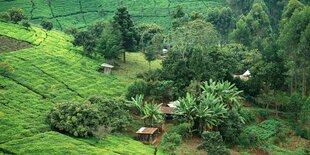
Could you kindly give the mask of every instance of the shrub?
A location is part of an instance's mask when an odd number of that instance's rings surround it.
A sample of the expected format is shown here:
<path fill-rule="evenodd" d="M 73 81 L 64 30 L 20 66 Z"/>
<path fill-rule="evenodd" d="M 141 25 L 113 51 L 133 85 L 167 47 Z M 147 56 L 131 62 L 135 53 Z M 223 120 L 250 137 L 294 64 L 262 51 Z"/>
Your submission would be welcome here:
<path fill-rule="evenodd" d="M 191 129 L 192 125 L 189 123 L 184 123 L 180 124 L 177 126 L 175 128 L 176 133 L 182 136 L 183 137 L 187 137 L 191 135 Z"/>
<path fill-rule="evenodd" d="M 178 134 L 174 132 L 168 132 L 170 133 L 165 133 L 163 136 L 162 141 L 161 139 L 161 144 L 163 151 L 164 151 L 170 154 L 175 154 L 175 151 L 177 148 L 181 143 L 181 136 Z"/>
<path fill-rule="evenodd" d="M 256 145 L 258 141 L 259 140 L 257 136 L 253 133 L 242 132 L 238 138 L 238 144 L 243 146 L 246 147 L 252 147 Z"/>
<path fill-rule="evenodd" d="M 238 143 L 238 138 L 242 130 L 242 122 L 240 118 L 241 116 L 236 112 L 233 111 L 229 112 L 228 118 L 224 121 L 225 123 L 219 126 L 219 130 L 222 137 L 225 142 L 229 144 L 234 145 Z"/>
<path fill-rule="evenodd" d="M 23 20 L 22 22 L 22 26 L 26 27 L 27 29 L 31 26 L 30 25 L 29 21 Z"/>
<path fill-rule="evenodd" d="M 148 91 L 149 91 L 148 85 L 147 82 L 146 82 L 143 80 L 137 80 L 139 81 L 135 81 L 134 84 L 133 84 L 128 87 L 128 91 L 126 95 L 127 100 L 128 99 L 132 99 L 131 98 L 136 96 L 137 95 L 144 94 L 145 96 L 149 95 Z"/>
<path fill-rule="evenodd" d="M 5 21 L 6 22 L 10 21 L 10 16 L 8 12 L 1 12 L 0 15 L 0 21 Z"/>
<path fill-rule="evenodd" d="M 53 28 L 53 23 L 49 21 L 42 21 L 42 23 L 40 25 L 45 29 L 49 31 L 50 30 Z"/>
<path fill-rule="evenodd" d="M 13 8 L 8 11 L 8 12 L 10 19 L 13 23 L 16 23 L 20 21 L 24 18 L 24 14 L 22 9 Z"/>
<path fill-rule="evenodd" d="M 217 155 L 228 155 L 230 154 L 228 149 L 225 146 L 222 137 L 219 132 L 212 132 L 204 131 L 202 134 L 203 141 L 198 147 L 198 149 L 204 149 L 206 150 L 208 154 Z"/>
<path fill-rule="evenodd" d="M 13 71 L 14 73 L 14 68 L 7 62 L 3 61 L 1 62 L 0 60 L 0 75 L 6 76 L 12 73 Z"/>
<path fill-rule="evenodd" d="M 61 104 L 57 104 L 49 113 L 48 117 L 48 121 L 52 127 L 56 129 L 61 131 L 66 132 L 77 137 L 87 137 L 93 134 L 91 133 L 96 130 L 99 124 L 100 120 L 100 114 L 97 107 L 94 105 L 86 103 L 82 104 L 78 103 L 63 103 Z"/>
<path fill-rule="evenodd" d="M 246 124 L 254 122 L 256 119 L 255 112 L 249 109 L 242 108 L 240 112 L 240 114 L 244 119 L 244 121 Z"/>
<path fill-rule="evenodd" d="M 111 131 L 116 130 L 124 130 L 131 122 L 131 118 L 128 111 L 126 110 L 124 106 L 125 104 L 120 101 L 114 100 L 110 100 L 100 97 L 90 97 L 88 100 L 90 103 L 95 105 L 98 106 L 98 109 L 100 113 L 100 124 L 105 126 L 107 128 L 111 128 Z"/>

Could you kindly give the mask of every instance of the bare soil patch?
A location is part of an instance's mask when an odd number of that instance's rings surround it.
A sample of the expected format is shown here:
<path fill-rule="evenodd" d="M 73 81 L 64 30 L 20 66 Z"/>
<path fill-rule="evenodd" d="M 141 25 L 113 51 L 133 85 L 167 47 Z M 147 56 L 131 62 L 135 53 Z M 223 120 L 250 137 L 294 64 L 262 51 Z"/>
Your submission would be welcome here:
<path fill-rule="evenodd" d="M 17 40 L 15 39 L 4 36 L 1 36 L 0 34 L 0 54 L 3 53 L 7 52 L 11 52 L 27 48 L 31 48 L 32 46 L 32 45 L 26 42 Z"/>

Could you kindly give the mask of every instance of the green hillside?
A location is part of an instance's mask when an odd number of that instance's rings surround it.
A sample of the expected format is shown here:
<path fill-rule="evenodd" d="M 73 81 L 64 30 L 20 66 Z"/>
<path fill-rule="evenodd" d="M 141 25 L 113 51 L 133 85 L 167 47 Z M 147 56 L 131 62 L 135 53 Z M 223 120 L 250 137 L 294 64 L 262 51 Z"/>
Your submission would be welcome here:
<path fill-rule="evenodd" d="M 84 27 L 91 24 L 95 21 L 100 20 L 111 19 L 117 7 L 122 4 L 127 7 L 130 13 L 134 18 L 137 23 L 156 23 L 166 28 L 171 24 L 171 17 L 177 6 L 178 5 L 182 6 L 185 12 L 190 13 L 193 11 L 203 13 L 207 12 L 208 8 L 220 6 L 224 5 L 225 0 L 172 0 L 170 6 L 167 0 L 157 0 L 153 1 L 149 0 L 110 0 L 57 0 L 53 1 L 49 0 L 9 0 L 0 0 L 0 10 L 5 11 L 13 7 L 22 8 L 29 19 L 33 22 L 38 24 L 45 19 L 51 20 L 58 29 L 73 27 Z M 169 13 L 169 9 L 170 7 L 170 16 Z"/>
<path fill-rule="evenodd" d="M 122 76 L 125 70 L 119 69 L 112 75 L 105 75 L 96 71 L 103 61 L 89 58 L 81 55 L 81 50 L 75 47 L 70 43 L 71 37 L 59 32 L 51 31 L 47 31 L 34 27 L 29 30 L 23 28 L 22 26 L 0 22 L 0 35 L 3 36 L 30 43 L 33 47 L 11 52 L 7 52 L 0 54 L 0 59 L 8 63 L 15 70 L 11 74 L 0 76 L 0 112 L 4 114 L 0 121 L 0 151 L 9 151 L 20 154 L 31 154 L 36 151 L 39 154 L 48 154 L 52 153 L 57 154 L 104 154 L 108 152 L 110 154 L 123 154 L 121 153 L 132 154 L 135 150 L 140 150 L 142 154 L 150 154 L 153 150 L 152 148 L 122 136 L 111 136 L 107 137 L 107 141 L 104 140 L 94 144 L 92 140 L 84 141 L 80 139 L 75 139 L 62 134 L 50 131 L 50 127 L 45 121 L 48 110 L 56 103 L 67 101 L 82 101 L 90 96 L 99 95 L 106 97 L 120 97 L 126 92 L 126 88 L 131 82 L 136 70 L 130 69 L 132 76 Z M 128 63 L 126 67 L 131 68 L 138 67 L 140 71 L 147 70 L 147 63 L 140 54 L 133 53 L 128 55 Z M 116 142 L 121 146 L 117 148 L 113 146 Z M 158 62 L 156 64 L 155 66 L 159 66 Z M 121 150 L 122 147 L 127 149 Z"/>

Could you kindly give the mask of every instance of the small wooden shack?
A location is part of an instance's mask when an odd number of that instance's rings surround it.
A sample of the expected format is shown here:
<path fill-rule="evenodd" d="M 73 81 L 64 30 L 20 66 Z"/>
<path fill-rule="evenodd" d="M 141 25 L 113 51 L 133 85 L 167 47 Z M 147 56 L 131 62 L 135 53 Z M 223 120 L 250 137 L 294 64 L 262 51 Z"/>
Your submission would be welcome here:
<path fill-rule="evenodd" d="M 148 144 L 153 144 L 155 141 L 157 137 L 158 133 L 158 128 L 150 128 L 146 127 L 142 127 L 135 133 L 138 134 L 138 139 L 142 141 L 143 143 Z"/>
<path fill-rule="evenodd" d="M 172 119 L 173 117 L 174 114 L 175 116 L 177 109 L 178 108 L 166 106 L 162 106 L 161 105 L 160 110 L 164 115 L 165 113 L 166 119 Z"/>
<path fill-rule="evenodd" d="M 109 64 L 104 63 L 100 66 L 103 67 L 105 75 L 106 74 L 111 74 L 112 72 L 112 68 L 113 68 L 115 67 Z"/>

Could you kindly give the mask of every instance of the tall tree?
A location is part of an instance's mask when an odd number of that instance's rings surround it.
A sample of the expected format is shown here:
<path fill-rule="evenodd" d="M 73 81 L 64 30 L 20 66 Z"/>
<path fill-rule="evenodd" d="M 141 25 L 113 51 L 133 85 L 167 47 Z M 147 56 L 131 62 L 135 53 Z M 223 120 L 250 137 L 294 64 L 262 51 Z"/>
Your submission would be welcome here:
<path fill-rule="evenodd" d="M 102 33 L 97 40 L 97 51 L 106 59 L 110 60 L 113 65 L 115 59 L 118 59 L 121 53 L 123 53 L 122 43 L 121 34 L 118 29 L 113 28 L 111 24 L 110 23 L 106 23 L 105 27 L 104 25 L 104 30 L 102 30 Z"/>
<path fill-rule="evenodd" d="M 242 14 L 246 15 L 250 10 L 253 2 L 255 0 L 226 0 L 229 6 L 234 12 L 235 15 L 238 16 Z"/>
<path fill-rule="evenodd" d="M 222 42 L 226 43 L 228 40 L 228 34 L 233 27 L 234 25 L 234 21 L 233 14 L 232 10 L 228 7 L 224 7 L 220 9 L 217 8 L 213 9 L 212 9 L 208 12 L 206 20 L 214 25 L 219 33 L 221 34 Z"/>
<path fill-rule="evenodd" d="M 126 7 L 121 6 L 121 7 L 118 8 L 113 18 L 113 26 L 121 32 L 123 48 L 127 51 L 129 51 L 131 52 L 136 50 L 137 40 L 138 39 L 135 27 L 130 15 Z M 124 50 L 123 55 L 123 61 L 126 62 L 126 54 Z"/>
<path fill-rule="evenodd" d="M 254 3 L 251 10 L 250 11 L 244 18 L 243 15 L 237 23 L 236 28 L 231 34 L 233 39 L 234 40 L 238 43 L 239 43 L 243 44 L 252 49 L 259 49 L 259 51 L 263 52 L 265 47 L 265 43 L 270 39 L 272 33 L 272 29 L 271 27 L 269 18 L 267 12 L 266 14 L 266 10 L 264 2 L 260 1 Z"/>
<path fill-rule="evenodd" d="M 309 38 L 310 30 L 310 7 L 308 6 L 297 9 L 293 9 L 295 10 L 290 18 L 284 18 L 282 24 L 282 28 L 280 32 L 279 43 L 282 50 L 282 55 L 286 62 L 286 63 L 290 70 L 289 69 L 290 78 L 291 92 L 296 91 L 301 92 L 305 95 L 307 95 L 308 85 L 308 78 L 310 71 L 310 56 L 309 52 L 310 48 L 309 46 L 310 42 L 310 36 Z M 290 2 L 284 13 L 288 12 L 289 8 Z"/>

